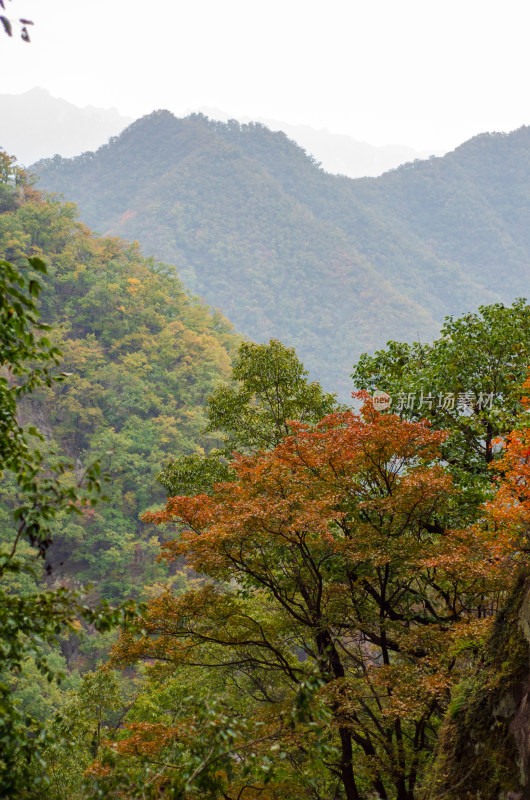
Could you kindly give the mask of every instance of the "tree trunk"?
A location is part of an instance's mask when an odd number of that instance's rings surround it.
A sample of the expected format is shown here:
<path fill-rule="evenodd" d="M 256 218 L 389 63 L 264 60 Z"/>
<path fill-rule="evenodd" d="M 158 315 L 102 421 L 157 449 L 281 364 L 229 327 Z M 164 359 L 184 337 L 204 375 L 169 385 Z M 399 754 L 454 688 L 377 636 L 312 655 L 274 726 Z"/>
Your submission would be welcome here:
<path fill-rule="evenodd" d="M 353 756 L 351 735 L 348 730 L 340 727 L 339 731 L 341 743 L 341 776 L 347 800 L 360 800 L 360 796 L 356 784 L 353 769 L 352 760 Z"/>
<path fill-rule="evenodd" d="M 340 765 L 342 781 L 347 800 L 361 800 L 356 783 L 353 768 L 353 750 L 351 733 L 347 727 L 339 726 L 339 732 L 341 747 L 341 761 Z M 317 648 L 320 656 L 328 660 L 328 666 L 323 673 L 324 680 L 329 681 L 330 677 L 329 670 L 334 679 L 344 678 L 345 674 L 341 660 L 329 631 L 323 630 L 316 635 Z M 336 715 L 336 708 L 332 709 Z"/>

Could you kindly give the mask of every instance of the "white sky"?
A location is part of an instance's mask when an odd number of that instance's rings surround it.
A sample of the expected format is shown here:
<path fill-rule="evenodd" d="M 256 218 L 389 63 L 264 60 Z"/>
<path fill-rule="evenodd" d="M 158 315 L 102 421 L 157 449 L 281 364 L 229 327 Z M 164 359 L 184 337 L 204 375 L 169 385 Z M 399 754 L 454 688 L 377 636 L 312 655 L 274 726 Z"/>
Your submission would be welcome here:
<path fill-rule="evenodd" d="M 449 149 L 478 132 L 511 129 L 530 123 L 530 3 L 526 0 L 324 0 L 154 0 L 10 0 L 5 11 L 12 19 L 23 15 L 35 21 L 30 45 L 0 34 L 0 93 L 20 93 L 38 85 L 78 105 L 115 106 L 124 114 L 136 117 L 162 107 L 181 115 L 203 106 L 216 107 L 236 116 L 266 117 L 347 134 L 374 144 L 403 143 L 422 149 Z"/>

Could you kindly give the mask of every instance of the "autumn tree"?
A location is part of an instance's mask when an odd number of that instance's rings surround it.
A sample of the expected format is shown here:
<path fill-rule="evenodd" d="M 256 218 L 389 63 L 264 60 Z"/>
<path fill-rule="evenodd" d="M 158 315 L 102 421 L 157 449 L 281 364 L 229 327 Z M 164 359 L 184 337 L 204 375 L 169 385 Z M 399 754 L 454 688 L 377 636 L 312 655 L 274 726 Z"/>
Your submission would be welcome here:
<path fill-rule="evenodd" d="M 318 695 L 333 718 L 327 729 L 328 745 L 337 749 L 320 767 L 328 776 L 323 796 L 356 800 L 375 793 L 378 797 L 413 800 L 420 772 L 434 745 L 437 726 L 448 698 L 448 689 L 467 661 L 466 650 L 489 624 L 492 605 L 504 585 L 507 542 L 486 529 L 448 531 L 438 522 L 452 493 L 451 478 L 437 461 L 446 433 L 432 430 L 428 423 L 403 420 L 394 414 L 378 414 L 367 401 L 360 416 L 350 411 L 336 411 L 314 426 L 291 422 L 289 432 L 273 449 L 235 457 L 235 480 L 215 485 L 210 495 L 171 497 L 163 511 L 146 516 L 157 524 L 177 522 L 185 528 L 181 538 L 164 546 L 164 557 L 171 561 L 185 557 L 188 565 L 205 577 L 199 586 L 179 597 L 166 593 L 151 601 L 144 636 L 123 635 L 113 657 L 116 664 L 153 660 L 170 668 L 218 670 L 261 710 L 256 711 L 269 736 L 289 752 L 288 715 L 301 684 L 316 673 L 322 685 Z M 265 786 L 248 788 L 237 771 L 224 797 L 258 796 Z M 167 723 L 157 736 L 156 760 L 177 734 Z M 286 797 L 307 797 L 308 787 L 288 790 Z M 239 753 L 237 764 L 245 764 L 244 752 Z M 279 788 L 269 797 L 283 797 Z M 141 738 L 141 728 L 130 733 Z"/>
<path fill-rule="evenodd" d="M 449 435 L 442 445 L 442 453 L 454 480 L 461 490 L 457 497 L 450 524 L 462 524 L 462 519 L 476 517 L 482 502 L 492 495 L 492 473 L 489 466 L 494 459 L 495 439 L 514 429 L 521 414 L 521 386 L 525 379 L 530 358 L 530 307 L 523 297 L 509 306 L 495 304 L 479 307 L 478 313 L 468 313 L 459 318 L 447 317 L 439 338 L 430 344 L 389 341 L 385 349 L 370 355 L 364 354 L 355 365 L 352 377 L 357 387 L 372 392 L 377 389 L 390 393 L 392 400 L 392 409 L 405 418 L 413 420 L 428 418 L 435 428 L 448 431 Z"/>

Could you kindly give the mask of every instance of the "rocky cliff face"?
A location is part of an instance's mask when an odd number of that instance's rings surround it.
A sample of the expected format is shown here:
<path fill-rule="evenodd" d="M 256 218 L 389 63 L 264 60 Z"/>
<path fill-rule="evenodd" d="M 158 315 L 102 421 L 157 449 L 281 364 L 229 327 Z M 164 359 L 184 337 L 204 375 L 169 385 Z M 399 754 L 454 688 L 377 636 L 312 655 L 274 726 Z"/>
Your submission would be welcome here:
<path fill-rule="evenodd" d="M 425 800 L 524 800 L 530 800 L 530 572 L 526 569 L 521 573 L 508 601 L 496 620 L 494 629 L 474 678 L 460 685 L 455 692 L 447 718 L 442 730 L 434 772 L 429 788 L 425 792 Z"/>

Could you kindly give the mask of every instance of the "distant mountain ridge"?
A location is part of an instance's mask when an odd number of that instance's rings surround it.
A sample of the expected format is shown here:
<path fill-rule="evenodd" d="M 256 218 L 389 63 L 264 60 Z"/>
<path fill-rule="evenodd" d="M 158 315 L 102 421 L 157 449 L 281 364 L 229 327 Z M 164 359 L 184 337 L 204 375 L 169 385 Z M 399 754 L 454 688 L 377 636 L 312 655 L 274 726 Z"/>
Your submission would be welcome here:
<path fill-rule="evenodd" d="M 237 118 L 240 123 L 260 122 L 273 131 L 282 131 L 319 162 L 324 170 L 333 174 L 341 174 L 352 178 L 365 177 L 375 177 L 402 164 L 418 159 L 424 159 L 432 155 L 442 155 L 442 152 L 426 151 L 419 151 L 407 145 L 391 144 L 376 146 L 348 135 L 333 133 L 326 129 L 316 129 L 307 125 L 297 125 L 261 117 L 253 120 L 246 116 Z M 213 119 L 228 123 L 230 116 L 217 109 L 200 108 L 200 111 Z"/>
<path fill-rule="evenodd" d="M 26 165 L 57 154 L 66 157 L 72 157 L 99 147 L 134 121 L 131 117 L 122 116 L 115 108 L 106 109 L 89 106 L 82 108 L 63 99 L 54 97 L 45 89 L 37 87 L 18 95 L 0 94 L 0 146 Z M 376 176 L 407 161 L 427 157 L 430 153 L 418 151 L 406 145 L 393 145 L 375 146 L 346 135 L 335 134 L 325 130 L 318 130 L 306 125 L 295 125 L 277 120 L 257 119 L 274 131 L 281 130 L 320 162 L 326 171 L 351 177 Z M 199 111 L 214 119 L 226 122 L 231 117 L 220 109 L 201 109 Z M 245 116 L 237 120 L 246 123 L 253 120 Z M 34 134 L 38 123 L 39 136 Z"/>
<path fill-rule="evenodd" d="M 341 174 L 352 178 L 365 177 L 375 177 L 402 164 L 415 160 L 429 157 L 431 152 L 417 150 L 406 145 L 392 144 L 376 146 L 347 135 L 333 133 L 327 130 L 318 130 L 306 125 L 293 125 L 277 121 L 262 120 L 271 130 L 280 130 L 300 145 L 320 162 L 324 170 L 333 174 Z"/>
<path fill-rule="evenodd" d="M 70 157 L 96 148 L 113 136 L 118 134 L 133 121 L 132 118 L 123 116 L 115 109 L 104 109 L 88 106 L 81 108 L 65 100 L 53 97 L 46 89 L 35 88 L 18 95 L 0 94 L 0 147 L 16 157 L 20 163 L 28 165 L 41 158 L 52 156 L 58 153 L 65 157 Z"/>
<path fill-rule="evenodd" d="M 245 334 L 258 341 L 274 336 L 296 347 L 302 359 L 325 386 L 345 394 L 351 388 L 347 377 L 358 354 L 383 345 L 387 339 L 431 339 L 446 314 L 464 312 L 488 301 L 508 302 L 528 292 L 530 253 L 530 128 L 524 127 L 511 134 L 480 134 L 444 157 L 411 163 L 379 177 L 354 180 L 325 173 L 303 150 L 282 133 L 273 133 L 261 124 L 217 123 L 198 113 L 180 120 L 164 110 L 138 120 L 100 150 L 72 159 L 54 158 L 34 165 L 43 189 L 61 192 L 79 205 L 82 219 L 97 230 L 139 240 L 145 250 L 176 265 L 185 284 L 221 310 Z"/>

